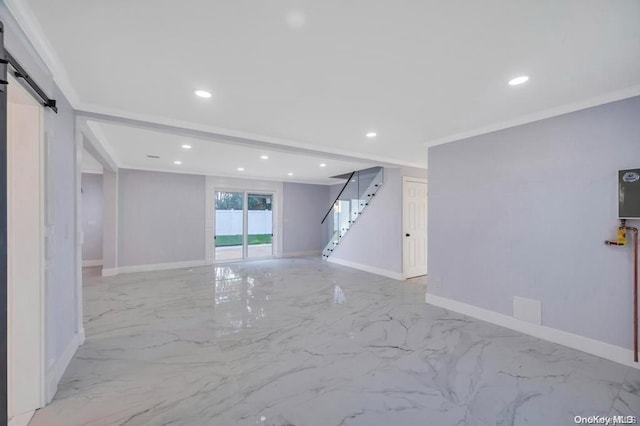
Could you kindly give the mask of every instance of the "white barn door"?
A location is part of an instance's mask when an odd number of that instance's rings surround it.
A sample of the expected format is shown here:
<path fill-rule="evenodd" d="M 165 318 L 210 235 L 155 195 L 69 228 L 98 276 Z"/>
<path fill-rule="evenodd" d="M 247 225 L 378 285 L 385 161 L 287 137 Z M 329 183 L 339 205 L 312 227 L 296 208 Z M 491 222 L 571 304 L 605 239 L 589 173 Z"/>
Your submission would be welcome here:
<path fill-rule="evenodd" d="M 15 79 L 10 78 L 8 92 L 7 136 L 7 183 L 8 251 L 8 322 L 7 326 L 8 342 L 8 410 L 9 424 L 25 424 L 34 410 L 44 406 L 44 199 L 44 190 L 42 132 L 42 108 Z"/>

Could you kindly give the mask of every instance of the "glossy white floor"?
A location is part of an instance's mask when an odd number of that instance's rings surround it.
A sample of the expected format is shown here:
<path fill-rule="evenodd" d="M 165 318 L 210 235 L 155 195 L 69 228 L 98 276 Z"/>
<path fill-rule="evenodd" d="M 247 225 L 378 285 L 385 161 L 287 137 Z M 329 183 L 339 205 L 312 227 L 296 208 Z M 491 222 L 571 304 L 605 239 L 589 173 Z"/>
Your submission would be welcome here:
<path fill-rule="evenodd" d="M 31 426 L 80 425 L 420 425 L 570 425 L 575 415 L 639 414 L 640 408 L 640 371 L 424 304 L 425 279 L 399 282 L 313 259 L 259 261 L 191 269 L 88 279 L 85 287 L 86 341 L 74 358 L 51 405 L 35 413 Z"/>

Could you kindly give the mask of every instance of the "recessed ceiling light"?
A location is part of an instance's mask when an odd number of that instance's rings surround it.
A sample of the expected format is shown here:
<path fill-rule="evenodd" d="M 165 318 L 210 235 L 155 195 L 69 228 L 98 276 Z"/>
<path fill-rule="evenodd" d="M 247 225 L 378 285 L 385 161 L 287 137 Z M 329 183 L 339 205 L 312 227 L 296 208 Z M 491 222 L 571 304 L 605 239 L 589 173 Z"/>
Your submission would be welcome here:
<path fill-rule="evenodd" d="M 192 147 L 192 146 L 188 144 L 184 144 L 180 146 L 184 149 L 191 149 Z"/>
<path fill-rule="evenodd" d="M 270 159 L 269 158 L 269 156 L 265 155 L 262 155 L 260 158 L 264 160 Z"/>
<path fill-rule="evenodd" d="M 366 137 L 371 138 L 373 138 L 377 136 L 377 133 L 375 132 L 368 132 L 367 134 L 366 132 Z"/>
<path fill-rule="evenodd" d="M 237 170 L 242 172 L 242 171 L 246 170 L 242 167 L 238 167 Z"/>
<path fill-rule="evenodd" d="M 291 171 L 290 173 L 289 171 L 288 176 L 293 176 L 294 175 Z"/>
<path fill-rule="evenodd" d="M 519 76 L 509 80 L 508 84 L 512 86 L 519 85 L 525 83 L 530 79 L 528 78 L 530 77 L 522 75 L 524 76 Z"/>
<path fill-rule="evenodd" d="M 212 97 L 212 95 L 210 92 L 203 90 L 195 90 L 194 93 L 199 97 L 203 98 L 207 98 L 207 99 Z"/>
<path fill-rule="evenodd" d="M 326 167 L 326 164 L 325 163 L 321 163 L 320 166 L 321 167 Z"/>
<path fill-rule="evenodd" d="M 177 165 L 181 165 L 183 163 L 180 161 L 174 161 L 173 164 Z"/>

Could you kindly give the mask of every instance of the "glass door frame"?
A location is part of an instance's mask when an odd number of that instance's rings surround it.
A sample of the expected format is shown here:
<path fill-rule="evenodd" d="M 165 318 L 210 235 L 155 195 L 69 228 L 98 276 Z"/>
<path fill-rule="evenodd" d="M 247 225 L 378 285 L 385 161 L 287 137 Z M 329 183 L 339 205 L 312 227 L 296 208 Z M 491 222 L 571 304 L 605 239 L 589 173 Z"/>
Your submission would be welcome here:
<path fill-rule="evenodd" d="M 244 198 L 244 205 L 246 206 L 244 210 L 244 246 L 243 253 L 244 255 L 243 260 L 255 260 L 266 259 L 274 257 L 274 230 L 275 226 L 274 204 L 275 194 L 268 191 L 245 191 Z M 270 231 L 271 239 L 271 254 L 267 256 L 253 257 L 249 257 L 249 248 L 250 246 L 248 242 L 249 232 L 249 204 L 248 200 L 250 195 L 257 196 L 271 196 L 271 233 Z"/>
<path fill-rule="evenodd" d="M 245 260 L 246 253 L 245 252 L 245 239 L 246 228 L 245 224 L 246 220 L 245 216 L 246 204 L 246 193 L 242 190 L 237 190 L 215 189 L 213 196 L 213 254 L 214 262 L 235 262 Z M 219 193 L 238 194 L 242 194 L 242 215 L 241 246 L 241 252 L 240 257 L 216 260 L 217 244 L 217 240 L 216 227 L 217 223 L 216 218 L 217 214 L 217 210 L 215 205 L 216 201 L 216 195 Z M 227 209 L 222 211 L 228 211 Z"/>
<path fill-rule="evenodd" d="M 220 187 L 216 187 L 213 191 L 213 204 L 212 208 L 213 220 L 213 261 L 215 264 L 222 263 L 243 262 L 241 261 L 268 259 L 276 257 L 275 250 L 276 246 L 275 242 L 276 234 L 274 231 L 276 228 L 276 216 L 274 208 L 276 207 L 276 199 L 278 192 L 271 190 L 254 190 Z M 216 218 L 215 195 L 220 192 L 233 193 L 239 193 L 243 194 L 243 199 L 242 252 L 242 257 L 233 259 L 222 259 L 220 260 L 216 258 L 216 236 L 215 232 L 216 226 Z M 266 195 L 271 196 L 272 213 L 271 228 L 271 255 L 260 257 L 248 257 L 248 214 L 249 210 L 248 205 L 248 199 L 249 195 Z"/>

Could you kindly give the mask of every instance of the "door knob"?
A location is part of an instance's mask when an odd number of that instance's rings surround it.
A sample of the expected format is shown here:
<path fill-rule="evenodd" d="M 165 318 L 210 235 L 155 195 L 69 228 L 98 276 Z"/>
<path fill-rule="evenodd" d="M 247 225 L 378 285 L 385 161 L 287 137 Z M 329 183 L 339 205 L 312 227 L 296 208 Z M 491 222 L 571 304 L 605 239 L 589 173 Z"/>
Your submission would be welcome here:
<path fill-rule="evenodd" d="M 407 236 L 405 237 L 410 237 L 410 234 L 408 233 L 404 234 Z"/>

